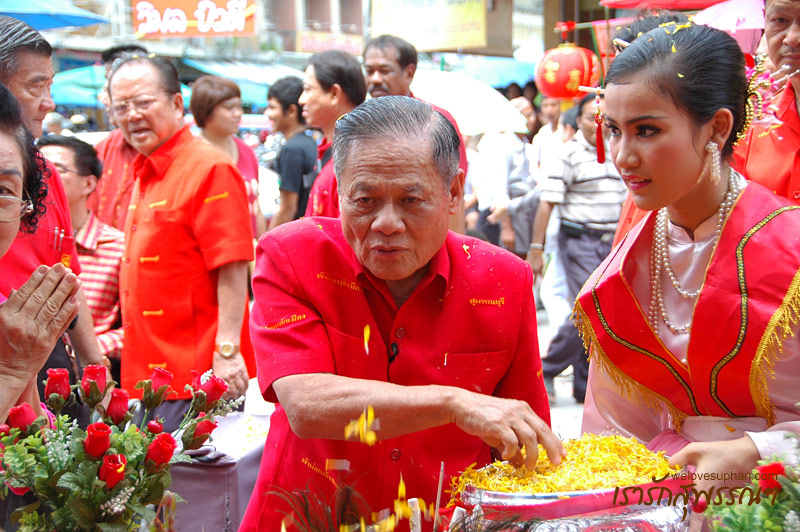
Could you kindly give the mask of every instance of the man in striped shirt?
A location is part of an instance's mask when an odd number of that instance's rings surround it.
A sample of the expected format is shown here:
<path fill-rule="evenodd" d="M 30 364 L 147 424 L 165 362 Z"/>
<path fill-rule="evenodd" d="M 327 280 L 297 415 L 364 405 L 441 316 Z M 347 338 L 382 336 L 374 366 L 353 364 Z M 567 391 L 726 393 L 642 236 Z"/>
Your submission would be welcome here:
<path fill-rule="evenodd" d="M 70 207 L 70 212 L 82 273 L 79 275 L 93 319 L 94 329 L 102 355 L 112 360 L 114 369 L 118 371 L 123 339 L 119 295 L 119 277 L 120 263 L 124 250 L 124 233 L 102 222 L 87 207 L 87 198 L 95 189 L 103 168 L 92 146 L 76 138 L 56 135 L 48 135 L 40 139 L 38 143 L 43 155 L 54 164 L 60 175 Z"/>
<path fill-rule="evenodd" d="M 543 185 L 539 206 L 534 220 L 532 241 L 528 259 L 537 278 L 542 275 L 543 265 L 542 256 L 546 229 L 553 207 L 558 205 L 561 222 L 558 235 L 558 253 L 566 274 L 569 300 L 573 301 L 588 278 L 610 252 L 612 240 L 626 191 L 606 146 L 605 163 L 597 162 L 596 132 L 594 95 L 588 95 L 578 105 L 578 131 L 573 139 L 565 144 L 559 157 L 554 158 L 552 165 L 542 169 L 547 179 Z M 588 370 L 587 356 L 577 331 L 570 320 L 566 320 L 559 328 L 549 347 L 547 355 L 543 360 L 543 372 L 548 390 L 552 394 L 551 380 L 571 365 L 574 369 L 573 395 L 580 404 L 584 400 Z M 602 113 L 604 103 L 600 100 L 600 109 Z"/>

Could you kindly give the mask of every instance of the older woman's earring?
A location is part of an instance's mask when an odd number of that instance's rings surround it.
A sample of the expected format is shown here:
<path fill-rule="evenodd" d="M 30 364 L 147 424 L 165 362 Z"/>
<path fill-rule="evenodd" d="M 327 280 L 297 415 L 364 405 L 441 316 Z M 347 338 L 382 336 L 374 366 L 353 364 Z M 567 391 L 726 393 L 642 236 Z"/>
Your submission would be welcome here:
<path fill-rule="evenodd" d="M 714 185 L 718 184 L 721 178 L 721 154 L 718 146 L 714 141 L 709 141 L 705 148 L 711 159 L 711 180 Z"/>

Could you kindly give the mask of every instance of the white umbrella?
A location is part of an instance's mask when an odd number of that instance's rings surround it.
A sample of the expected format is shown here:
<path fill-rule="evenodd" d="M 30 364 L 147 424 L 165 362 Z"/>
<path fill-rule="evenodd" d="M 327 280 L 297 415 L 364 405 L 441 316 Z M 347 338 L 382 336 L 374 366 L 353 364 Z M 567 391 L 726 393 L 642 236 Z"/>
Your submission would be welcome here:
<path fill-rule="evenodd" d="M 764 11 L 764 5 L 762 0 L 728 0 L 709 7 L 695 14 L 692 19 L 696 24 L 702 24 L 722 30 L 734 37 L 744 53 L 753 54 L 756 50 L 765 26 Z"/>
<path fill-rule="evenodd" d="M 421 69 L 416 71 L 411 87 L 414 96 L 445 109 L 453 115 L 462 133 L 471 136 L 492 131 L 501 131 L 527 133 L 526 119 L 503 95 L 486 83 L 463 75 L 445 71 Z"/>

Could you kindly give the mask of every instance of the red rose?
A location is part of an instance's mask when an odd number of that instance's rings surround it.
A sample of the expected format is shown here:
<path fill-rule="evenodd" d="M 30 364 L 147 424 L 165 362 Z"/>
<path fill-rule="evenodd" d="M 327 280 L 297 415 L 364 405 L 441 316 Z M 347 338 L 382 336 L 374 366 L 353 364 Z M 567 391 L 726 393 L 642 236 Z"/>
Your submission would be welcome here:
<path fill-rule="evenodd" d="M 190 371 L 192 378 L 191 383 L 191 387 L 196 390 L 199 390 L 201 386 L 200 381 L 201 374 L 198 371 L 194 370 L 190 370 Z"/>
<path fill-rule="evenodd" d="M 84 449 L 86 454 L 95 458 L 99 458 L 110 448 L 110 440 L 111 430 L 109 426 L 101 422 L 97 422 L 88 426 L 86 439 L 84 441 Z"/>
<path fill-rule="evenodd" d="M 153 434 L 160 434 L 163 430 L 163 425 L 159 422 L 155 420 L 150 420 L 152 421 L 148 422 L 147 427 L 148 431 Z"/>
<path fill-rule="evenodd" d="M 66 401 L 69 397 L 71 392 L 70 387 L 68 370 L 64 368 L 51 368 L 47 370 L 48 379 L 45 386 L 44 399 L 48 398 L 54 393 L 59 395 Z"/>
<path fill-rule="evenodd" d="M 778 480 L 777 476 L 785 476 L 786 473 L 784 463 L 778 461 L 756 467 L 759 475 L 758 478 L 758 487 L 764 490 L 776 488 L 780 490 L 781 486 Z"/>
<path fill-rule="evenodd" d="M 189 450 L 199 449 L 209 438 L 211 433 L 217 426 L 217 422 L 210 419 L 203 419 L 203 413 L 198 418 L 187 427 L 182 437 L 184 449 Z"/>
<path fill-rule="evenodd" d="M 152 388 L 153 392 L 157 392 L 161 386 L 169 386 L 173 380 L 173 374 L 166 370 L 159 367 L 155 367 L 152 375 L 150 380 L 152 381 Z"/>
<path fill-rule="evenodd" d="M 215 375 L 211 375 L 209 379 L 205 383 L 201 384 L 200 389 L 205 392 L 207 399 L 207 404 L 212 405 L 216 403 L 228 389 L 227 383 L 222 379 Z"/>
<path fill-rule="evenodd" d="M 26 493 L 31 490 L 29 488 L 24 486 L 20 487 L 15 487 L 8 483 L 6 483 L 6 485 L 12 493 L 13 493 L 18 496 L 21 496 L 26 494 Z"/>
<path fill-rule="evenodd" d="M 209 420 L 207 419 L 203 419 L 198 423 L 194 433 L 195 437 L 210 435 L 213 431 L 218 425 L 216 421 Z"/>
<path fill-rule="evenodd" d="M 108 417 L 110 417 L 114 424 L 117 425 L 123 421 L 128 411 L 129 394 L 125 389 L 114 388 L 111 393 L 111 398 L 106 413 Z"/>
<path fill-rule="evenodd" d="M 26 432 L 31 424 L 37 419 L 37 417 L 31 405 L 27 403 L 20 403 L 22 404 L 12 407 L 9 411 L 7 420 L 9 426 L 12 428 L 19 428 L 22 432 Z"/>
<path fill-rule="evenodd" d="M 7 424 L 4 423 L 0 424 L 0 437 L 3 437 L 7 436 L 10 432 L 10 426 Z"/>
<path fill-rule="evenodd" d="M 148 467 L 148 471 L 160 469 L 163 465 L 168 463 L 172 457 L 176 447 L 176 443 L 172 435 L 168 433 L 160 433 L 156 437 L 149 446 L 145 459 L 146 463 L 152 461 L 152 467 Z"/>
<path fill-rule="evenodd" d="M 91 389 L 90 385 L 92 381 L 96 382 L 100 392 L 103 396 L 106 386 L 106 369 L 104 366 L 96 365 L 87 365 L 84 369 L 81 385 L 84 392 L 87 398 L 90 394 Z"/>
<path fill-rule="evenodd" d="M 707 509 L 707 499 L 698 497 L 692 502 L 691 507 L 693 512 L 702 513 Z"/>
<path fill-rule="evenodd" d="M 103 461 L 98 473 L 99 479 L 106 482 L 106 488 L 110 490 L 119 482 L 124 478 L 124 474 L 127 461 L 126 457 L 122 454 L 111 454 L 103 457 Z"/>

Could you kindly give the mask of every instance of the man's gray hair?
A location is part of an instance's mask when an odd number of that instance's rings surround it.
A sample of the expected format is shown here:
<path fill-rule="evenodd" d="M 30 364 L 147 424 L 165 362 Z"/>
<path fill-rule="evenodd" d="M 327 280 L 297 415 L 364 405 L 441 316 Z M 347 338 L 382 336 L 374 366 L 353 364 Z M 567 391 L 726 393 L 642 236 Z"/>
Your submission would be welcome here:
<path fill-rule="evenodd" d="M 454 127 L 445 117 L 426 102 L 406 96 L 385 96 L 367 101 L 337 120 L 334 133 L 333 150 L 334 170 L 337 175 L 342 175 L 351 151 L 357 149 L 356 142 L 369 139 L 389 143 L 402 139 L 410 140 L 424 147 L 428 140 L 432 150 L 433 161 L 438 173 L 448 187 L 458 171 L 460 139 Z"/>
<path fill-rule="evenodd" d="M 9 16 L 0 16 L 0 82 L 7 85 L 11 79 L 21 68 L 19 53 L 29 53 L 49 58 L 52 54 L 52 48 L 40 33 L 24 22 Z"/>

